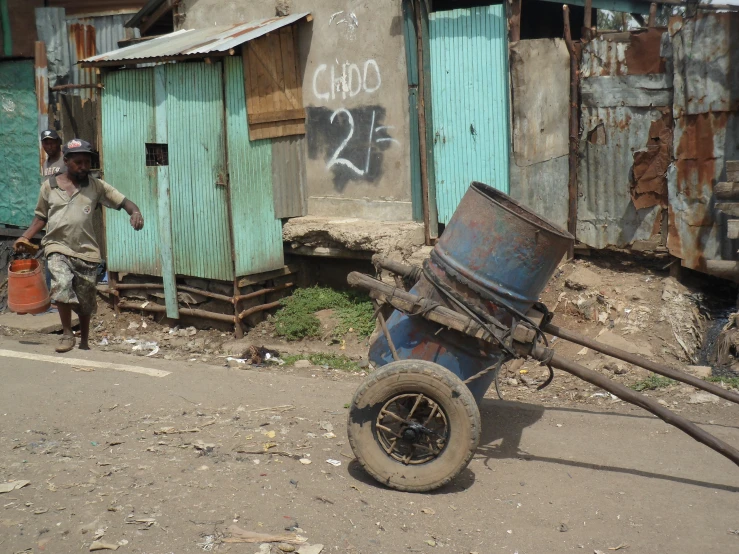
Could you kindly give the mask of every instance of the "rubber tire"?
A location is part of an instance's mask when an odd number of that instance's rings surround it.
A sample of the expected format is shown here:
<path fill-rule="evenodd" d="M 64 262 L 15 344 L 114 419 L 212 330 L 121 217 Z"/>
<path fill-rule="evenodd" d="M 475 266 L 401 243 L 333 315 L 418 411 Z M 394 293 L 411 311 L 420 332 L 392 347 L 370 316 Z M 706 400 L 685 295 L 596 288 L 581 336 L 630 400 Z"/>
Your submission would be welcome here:
<path fill-rule="evenodd" d="M 348 421 L 348 436 L 351 447 L 361 466 L 377 481 L 393 489 L 406 492 L 425 492 L 437 489 L 449 483 L 465 469 L 471 460 L 480 441 L 481 423 L 479 409 L 473 396 L 466 385 L 453 373 L 441 366 L 432 362 L 420 360 L 402 360 L 387 364 L 369 376 L 356 391 L 350 409 Z M 380 410 L 390 398 L 403 393 L 423 393 L 441 406 L 446 415 L 450 431 L 450 440 L 439 457 L 427 463 L 416 465 L 406 465 L 391 458 L 377 441 L 375 425 Z"/>

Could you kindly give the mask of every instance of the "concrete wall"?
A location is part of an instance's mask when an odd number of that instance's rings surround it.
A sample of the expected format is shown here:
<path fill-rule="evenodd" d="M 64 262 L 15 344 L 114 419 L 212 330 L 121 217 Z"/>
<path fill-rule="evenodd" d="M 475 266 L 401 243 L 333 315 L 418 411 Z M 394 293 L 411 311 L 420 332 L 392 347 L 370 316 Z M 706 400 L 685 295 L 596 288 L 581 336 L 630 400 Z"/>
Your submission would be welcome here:
<path fill-rule="evenodd" d="M 407 75 L 400 0 L 263 0 L 241 1 L 219 0 L 185 0 L 183 28 L 195 28 L 249 21 L 275 15 L 277 5 L 289 7 L 289 13 L 310 12 L 314 18 L 312 23 L 300 23 L 300 52 L 303 77 L 303 97 L 306 113 L 308 215 L 356 217 L 385 220 L 411 220 L 411 197 Z"/>

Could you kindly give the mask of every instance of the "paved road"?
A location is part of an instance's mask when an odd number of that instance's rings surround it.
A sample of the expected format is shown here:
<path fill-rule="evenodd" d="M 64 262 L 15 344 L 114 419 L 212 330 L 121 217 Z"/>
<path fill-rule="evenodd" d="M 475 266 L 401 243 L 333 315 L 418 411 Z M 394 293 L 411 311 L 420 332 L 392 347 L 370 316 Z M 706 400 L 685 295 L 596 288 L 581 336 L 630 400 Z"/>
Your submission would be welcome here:
<path fill-rule="evenodd" d="M 739 467 L 645 413 L 622 406 L 598 412 L 487 400 L 482 405 L 484 440 L 468 470 L 452 486 L 430 495 L 402 494 L 376 486 L 352 463 L 345 433 L 345 407 L 359 381 L 355 378 L 277 370 L 247 371 L 98 352 L 72 352 L 64 365 L 36 355 L 50 355 L 43 338 L 23 342 L 0 336 L 0 482 L 29 479 L 29 486 L 0 496 L 0 552 L 87 552 L 97 530 L 104 530 L 103 542 L 124 543 L 117 552 L 156 554 L 202 552 L 233 523 L 246 530 L 268 533 L 299 525 L 311 542 L 325 544 L 324 552 L 399 553 L 411 552 L 488 553 L 610 552 L 619 545 L 629 553 L 739 553 L 739 515 Z M 739 446 L 739 409 L 722 404 L 693 415 L 701 424 L 726 441 Z M 215 551 L 253 554 L 259 545 L 220 545 Z M 311 458 L 310 466 L 288 456 L 264 454 L 264 449 Z M 205 454 L 193 446 L 197 441 L 215 448 Z M 295 407 L 286 411 L 255 410 L 286 405 Z M 167 427 L 189 432 L 154 434 Z M 343 461 L 339 468 L 325 463 L 328 458 Z M 330 423 L 336 438 L 324 438 Z"/>

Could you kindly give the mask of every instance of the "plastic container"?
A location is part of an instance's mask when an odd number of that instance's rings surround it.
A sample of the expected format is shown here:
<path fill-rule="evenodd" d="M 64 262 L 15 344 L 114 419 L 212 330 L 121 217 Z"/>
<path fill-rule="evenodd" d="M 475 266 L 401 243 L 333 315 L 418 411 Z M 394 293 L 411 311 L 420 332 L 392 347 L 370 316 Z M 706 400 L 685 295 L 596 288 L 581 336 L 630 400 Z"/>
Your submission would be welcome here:
<path fill-rule="evenodd" d="M 39 314 L 47 311 L 51 304 L 49 291 L 47 287 L 44 271 L 38 260 L 32 259 L 25 260 L 15 260 L 11 262 L 8 272 L 8 309 L 19 314 Z"/>

